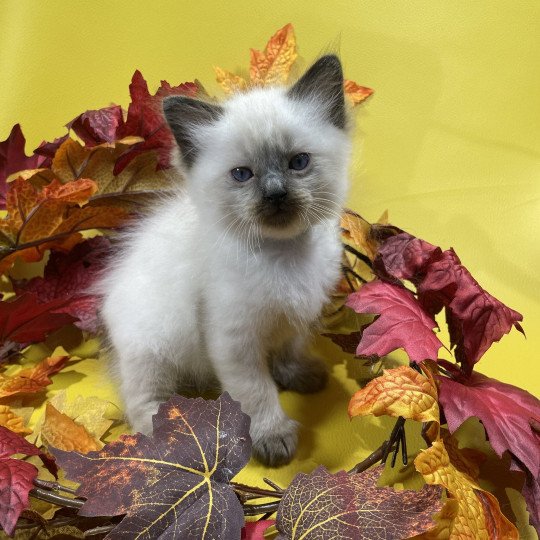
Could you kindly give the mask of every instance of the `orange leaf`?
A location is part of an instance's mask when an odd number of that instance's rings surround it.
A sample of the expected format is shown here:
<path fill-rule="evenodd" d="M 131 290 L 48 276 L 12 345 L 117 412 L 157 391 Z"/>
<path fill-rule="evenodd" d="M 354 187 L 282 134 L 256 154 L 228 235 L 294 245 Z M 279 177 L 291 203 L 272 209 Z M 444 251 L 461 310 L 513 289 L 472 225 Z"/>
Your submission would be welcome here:
<path fill-rule="evenodd" d="M 10 377 L 4 375 L 0 375 L 0 398 L 20 393 L 33 393 L 42 390 L 52 382 L 49 376 L 58 372 L 62 369 L 69 360 L 69 356 L 59 356 L 55 357 L 48 357 L 32 368 L 24 369 L 14 376 Z"/>
<path fill-rule="evenodd" d="M 457 500 L 458 507 L 457 514 L 452 523 L 449 539 L 460 539 L 464 538 L 477 539 L 489 539 L 498 538 L 508 540 L 519 539 L 518 530 L 511 524 L 501 512 L 497 499 L 491 494 L 481 489 L 472 477 L 458 469 L 452 462 L 443 441 L 438 439 L 429 449 L 421 451 L 415 460 L 415 465 L 418 472 L 422 474 L 428 484 L 440 485 L 448 490 L 453 498 Z"/>
<path fill-rule="evenodd" d="M 257 85 L 283 84 L 287 82 L 288 76 L 293 64 L 297 57 L 296 48 L 296 41 L 292 24 L 289 23 L 275 33 L 268 42 L 263 52 L 251 49 L 250 75 L 251 83 Z"/>
<path fill-rule="evenodd" d="M 52 446 L 59 449 L 69 451 L 76 451 L 85 454 L 91 451 L 96 451 L 101 449 L 102 445 L 97 442 L 88 432 L 85 427 L 77 423 L 68 416 L 60 412 L 48 401 L 46 407 L 45 418 L 41 430 L 41 436 L 48 446 Z"/>
<path fill-rule="evenodd" d="M 373 89 L 359 85 L 355 82 L 350 80 L 345 80 L 344 85 L 345 94 L 352 104 L 354 106 L 360 103 L 373 94 Z"/>
<path fill-rule="evenodd" d="M 29 434 L 33 431 L 24 425 L 24 419 L 19 416 L 12 411 L 8 405 L 0 405 L 0 426 L 3 426 L 12 431 L 16 433 L 23 434 Z"/>
<path fill-rule="evenodd" d="M 424 376 L 408 366 L 401 366 L 395 369 L 385 370 L 383 375 L 373 380 L 355 394 L 352 398 L 349 405 L 349 416 L 360 416 L 371 414 L 376 416 L 387 415 L 396 417 L 400 416 L 422 422 L 434 421 L 440 423 L 440 416 L 437 398 L 437 390 L 432 375 Z"/>
<path fill-rule="evenodd" d="M 225 93 L 230 94 L 241 91 L 246 89 L 247 85 L 246 81 L 243 77 L 234 74 L 230 72 L 219 67 L 214 67 L 216 75 L 216 79 L 225 92 Z"/>

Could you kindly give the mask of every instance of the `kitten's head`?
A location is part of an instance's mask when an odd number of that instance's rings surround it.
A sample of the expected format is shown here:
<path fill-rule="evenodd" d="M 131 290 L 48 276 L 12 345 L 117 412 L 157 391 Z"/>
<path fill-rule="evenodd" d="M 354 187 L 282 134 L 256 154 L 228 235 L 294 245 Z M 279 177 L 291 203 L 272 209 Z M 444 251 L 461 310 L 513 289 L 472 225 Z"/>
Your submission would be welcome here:
<path fill-rule="evenodd" d="M 294 238 L 322 220 L 335 219 L 339 213 L 345 197 L 350 144 L 348 134 L 341 65 L 337 56 L 323 56 L 289 89 L 278 87 L 256 89 L 236 95 L 221 105 L 201 101 L 183 96 L 171 96 L 164 99 L 163 106 L 164 114 L 179 146 L 182 164 L 191 196 L 211 226 L 216 223 L 224 231 L 228 226 L 232 234 L 245 235 L 252 230 L 264 238 L 283 239 Z"/>

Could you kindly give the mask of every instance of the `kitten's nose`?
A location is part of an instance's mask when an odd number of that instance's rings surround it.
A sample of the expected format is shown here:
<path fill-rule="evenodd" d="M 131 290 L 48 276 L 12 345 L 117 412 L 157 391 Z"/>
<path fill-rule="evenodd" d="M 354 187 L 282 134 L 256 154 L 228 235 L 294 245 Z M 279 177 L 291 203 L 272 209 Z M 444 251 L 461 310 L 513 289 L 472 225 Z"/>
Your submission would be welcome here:
<path fill-rule="evenodd" d="M 264 197 L 265 200 L 274 204 L 277 204 L 284 201 L 287 195 L 287 191 L 282 187 L 276 187 L 272 189 L 265 192 Z"/>

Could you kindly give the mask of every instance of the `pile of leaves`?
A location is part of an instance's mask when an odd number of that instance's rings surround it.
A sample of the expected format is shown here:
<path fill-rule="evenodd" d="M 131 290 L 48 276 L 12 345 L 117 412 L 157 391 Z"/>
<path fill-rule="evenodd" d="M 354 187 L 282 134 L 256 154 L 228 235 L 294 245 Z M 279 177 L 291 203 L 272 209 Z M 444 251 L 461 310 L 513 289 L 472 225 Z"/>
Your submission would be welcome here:
<path fill-rule="evenodd" d="M 451 250 L 444 251 L 385 222 L 372 225 L 350 210 L 343 213 L 343 280 L 336 294 L 337 313 L 374 314 L 376 319 L 355 332 L 329 336 L 359 360 L 373 361 L 399 348 L 407 352 L 411 364 L 387 370 L 350 398 L 349 415 L 387 415 L 399 418 L 388 440 L 351 471 L 332 473 L 322 466 L 309 474 L 298 474 L 286 489 L 265 479 L 269 489 L 235 483 L 232 478 L 246 465 L 250 455 L 249 419 L 226 393 L 214 401 L 175 396 L 161 406 L 154 420 L 152 436 L 125 435 L 105 445 L 101 440 L 114 421 L 107 413 L 107 402 L 88 397 L 71 400 L 62 392 L 47 402 L 43 416 L 29 429 L 27 421 L 35 406 L 55 375 L 77 360 L 61 349 L 49 350 L 67 326 L 78 326 L 81 341 L 97 333 L 96 299 L 90 291 L 94 280 L 114 253 L 114 232 L 135 222 L 157 194 L 182 180 L 169 162 L 173 139 L 159 112 L 165 95 L 180 94 L 214 100 L 197 80 L 172 86 L 164 80 L 154 95 L 138 70 L 130 85 L 131 102 L 126 112 L 118 105 L 87 111 L 68 123 L 68 134 L 40 145 L 29 158 L 24 152 L 25 141 L 18 124 L 0 147 L 0 203 L 5 213 L 0 222 L 0 270 L 4 294 L 0 306 L 0 526 L 16 538 L 260 538 L 272 526 L 281 539 L 339 538 L 519 538 L 516 528 L 502 513 L 496 497 L 479 486 L 482 453 L 461 447 L 453 433 L 468 417 L 479 417 L 495 453 L 511 455 L 511 468 L 524 476 L 523 492 L 533 525 L 539 529 L 540 402 L 527 392 L 479 374 L 473 368 L 490 345 L 519 324 L 521 316 L 484 291 Z M 294 32 L 290 24 L 275 32 L 263 51 L 252 50 L 248 79 L 216 67 L 216 77 L 226 94 L 241 91 L 251 86 L 286 83 L 297 56 Z M 419 492 L 377 486 L 387 457 L 408 459 L 403 425 L 406 420 L 422 422 L 426 447 L 414 459 L 415 468 L 426 484 Z M 441 360 L 436 315 L 444 310 L 455 361 Z M 347 80 L 344 86 L 352 106 L 365 100 L 373 91 Z M 31 279 L 16 279 L 30 263 L 40 263 L 42 271 Z M 28 352 L 49 351 L 38 362 L 30 362 Z M 245 516 L 258 516 L 260 520 L 245 522 Z"/>

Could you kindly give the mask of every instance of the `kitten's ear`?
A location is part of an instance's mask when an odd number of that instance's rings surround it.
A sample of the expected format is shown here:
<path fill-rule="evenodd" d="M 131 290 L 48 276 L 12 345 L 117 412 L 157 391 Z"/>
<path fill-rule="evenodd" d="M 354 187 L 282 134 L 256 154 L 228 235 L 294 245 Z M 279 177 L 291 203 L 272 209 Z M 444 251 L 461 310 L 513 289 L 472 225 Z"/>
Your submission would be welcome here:
<path fill-rule="evenodd" d="M 326 55 L 317 60 L 299 80 L 289 89 L 288 94 L 292 99 L 307 100 L 323 105 L 329 120 L 338 128 L 343 129 L 346 127 L 346 112 L 344 92 L 344 82 L 342 68 L 339 58 L 335 55 Z"/>
<path fill-rule="evenodd" d="M 191 98 L 186 96 L 175 95 L 164 98 L 162 104 L 164 116 L 179 146 L 184 163 L 189 167 L 193 164 L 197 153 L 197 148 L 194 135 L 198 127 L 211 124 L 219 119 L 223 113 L 223 108 L 219 105 L 206 102 Z"/>

